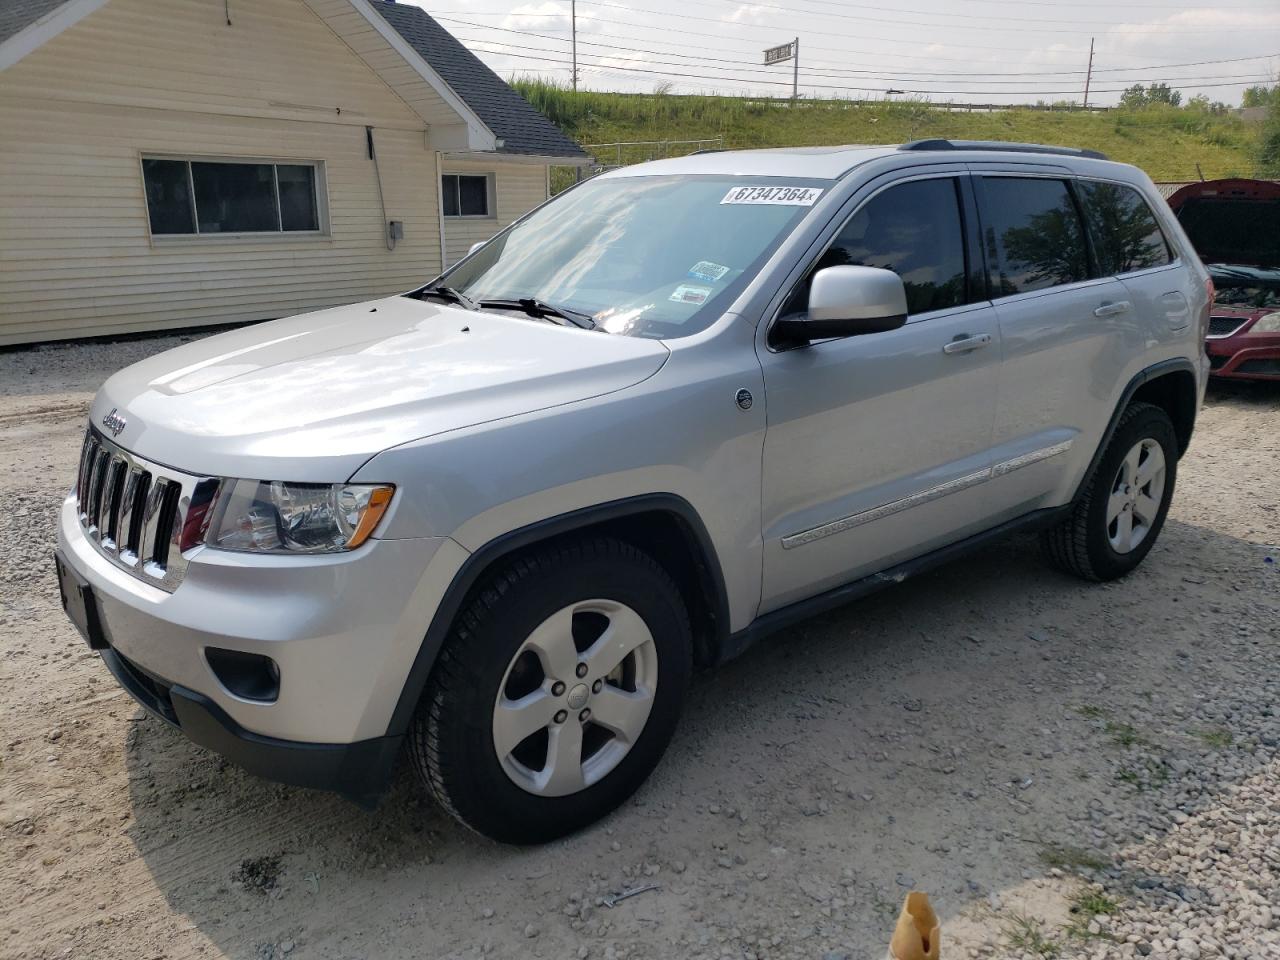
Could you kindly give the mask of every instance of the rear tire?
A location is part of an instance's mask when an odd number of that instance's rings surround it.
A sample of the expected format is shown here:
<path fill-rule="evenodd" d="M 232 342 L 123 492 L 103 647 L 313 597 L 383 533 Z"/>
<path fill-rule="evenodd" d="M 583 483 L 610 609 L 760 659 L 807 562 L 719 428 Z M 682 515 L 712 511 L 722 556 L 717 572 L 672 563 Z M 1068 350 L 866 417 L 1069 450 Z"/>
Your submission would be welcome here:
<path fill-rule="evenodd" d="M 1125 409 L 1104 454 L 1089 477 L 1067 520 L 1041 533 L 1042 552 L 1051 564 L 1082 579 L 1098 582 L 1121 578 L 1139 565 L 1151 549 L 1164 524 L 1174 490 L 1179 446 L 1172 421 L 1162 408 L 1138 401 Z"/>
<path fill-rule="evenodd" d="M 497 841 L 520 844 L 544 842 L 580 829 L 602 817 L 629 797 L 656 766 L 674 731 L 691 673 L 691 633 L 688 615 L 676 585 L 660 565 L 630 544 L 610 539 L 593 539 L 547 548 L 515 560 L 483 583 L 457 618 L 440 653 L 410 730 L 410 753 L 422 781 L 446 810 L 468 827 Z"/>

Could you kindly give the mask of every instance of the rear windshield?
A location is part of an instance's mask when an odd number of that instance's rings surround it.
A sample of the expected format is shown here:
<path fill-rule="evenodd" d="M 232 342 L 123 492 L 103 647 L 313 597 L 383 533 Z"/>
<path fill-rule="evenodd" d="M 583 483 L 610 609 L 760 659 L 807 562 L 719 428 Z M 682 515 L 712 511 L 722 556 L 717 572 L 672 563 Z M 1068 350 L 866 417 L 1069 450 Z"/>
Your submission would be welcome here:
<path fill-rule="evenodd" d="M 1265 266 L 1280 266 L 1280 201 L 1255 201 L 1244 199 L 1214 198 L 1189 198 L 1178 213 L 1178 219 L 1200 257 L 1207 263 L 1243 264 Z"/>

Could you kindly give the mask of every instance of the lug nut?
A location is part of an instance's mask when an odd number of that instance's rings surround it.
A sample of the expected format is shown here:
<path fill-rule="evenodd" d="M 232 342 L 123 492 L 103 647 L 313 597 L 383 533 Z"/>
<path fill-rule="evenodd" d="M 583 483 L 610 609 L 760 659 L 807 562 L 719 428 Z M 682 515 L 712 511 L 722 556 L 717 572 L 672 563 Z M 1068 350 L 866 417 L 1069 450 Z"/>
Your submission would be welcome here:
<path fill-rule="evenodd" d="M 591 713 L 590 709 L 583 709 L 579 715 L 579 720 L 585 723 L 590 719 Z"/>
<path fill-rule="evenodd" d="M 597 679 L 592 686 L 592 690 L 593 694 L 598 694 L 601 690 L 603 685 L 603 681 L 601 679 Z"/>
<path fill-rule="evenodd" d="M 567 711 L 561 710 L 555 714 L 554 719 L 555 723 L 560 724 L 564 723 L 567 719 Z"/>
<path fill-rule="evenodd" d="M 588 670 L 588 666 L 584 663 L 579 663 L 576 668 L 576 674 L 579 678 L 583 677 L 587 674 Z"/>
<path fill-rule="evenodd" d="M 560 696 L 564 694 L 566 688 L 564 683 L 557 681 L 552 685 L 552 694 L 555 696 Z"/>

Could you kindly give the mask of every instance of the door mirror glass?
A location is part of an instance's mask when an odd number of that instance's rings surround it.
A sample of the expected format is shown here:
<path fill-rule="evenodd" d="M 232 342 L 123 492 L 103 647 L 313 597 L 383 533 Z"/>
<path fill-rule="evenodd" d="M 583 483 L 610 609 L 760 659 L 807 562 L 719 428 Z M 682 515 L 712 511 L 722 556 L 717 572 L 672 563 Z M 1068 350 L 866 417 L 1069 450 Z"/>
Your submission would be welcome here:
<path fill-rule="evenodd" d="M 897 329 L 905 323 L 908 311 L 905 287 L 899 275 L 887 269 L 861 266 L 839 265 L 822 268 L 812 276 L 808 296 L 808 307 L 804 314 L 779 320 L 774 327 L 778 339 L 790 343 L 803 343 L 818 339 L 853 336 Z"/>

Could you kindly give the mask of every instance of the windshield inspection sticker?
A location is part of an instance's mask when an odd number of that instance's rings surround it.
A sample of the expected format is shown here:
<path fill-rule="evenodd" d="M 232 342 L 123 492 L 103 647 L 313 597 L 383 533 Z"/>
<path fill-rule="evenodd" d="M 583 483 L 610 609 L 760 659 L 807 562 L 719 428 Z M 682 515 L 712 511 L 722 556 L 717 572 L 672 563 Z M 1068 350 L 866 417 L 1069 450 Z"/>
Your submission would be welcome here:
<path fill-rule="evenodd" d="M 680 284 L 669 297 L 669 301 L 693 304 L 701 304 L 705 302 L 712 292 L 710 288 L 686 284 Z"/>
<path fill-rule="evenodd" d="M 707 261 L 700 261 L 688 270 L 688 275 L 691 278 L 713 283 L 719 281 L 730 271 L 730 267 Z"/>
<path fill-rule="evenodd" d="M 731 189 L 719 203 L 723 204 L 756 204 L 812 206 L 824 192 L 824 188 L 775 186 L 742 186 Z"/>

